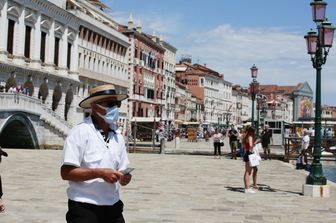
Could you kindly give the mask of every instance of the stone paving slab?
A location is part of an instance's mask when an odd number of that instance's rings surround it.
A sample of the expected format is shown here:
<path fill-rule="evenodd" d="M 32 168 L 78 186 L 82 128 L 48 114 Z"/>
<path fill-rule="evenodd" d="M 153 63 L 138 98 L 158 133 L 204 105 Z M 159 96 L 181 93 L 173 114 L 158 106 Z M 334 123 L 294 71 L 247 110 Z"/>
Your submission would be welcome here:
<path fill-rule="evenodd" d="M 130 154 L 131 166 L 135 168 L 131 184 L 121 189 L 122 200 L 125 204 L 124 214 L 127 222 L 135 223 L 166 222 L 181 222 L 185 223 L 194 222 L 281 222 L 334 222 L 336 218 L 336 188 L 335 184 L 330 183 L 331 194 L 330 198 L 314 198 L 302 196 L 302 185 L 305 181 L 306 172 L 302 170 L 295 170 L 294 166 L 277 160 L 263 161 L 259 169 L 258 180 L 261 190 L 254 194 L 244 194 L 242 177 L 244 169 L 243 162 L 239 160 L 232 160 L 227 158 L 215 159 L 211 156 L 199 155 Z M 7 207 L 6 213 L 0 214 L 0 223 L 42 223 L 46 222 L 56 223 L 65 222 L 66 204 L 66 198 L 65 191 L 68 183 L 61 180 L 59 173 L 61 151 L 53 150 L 6 150 L 9 154 L 0 165 L 3 182 L 4 197 Z"/>

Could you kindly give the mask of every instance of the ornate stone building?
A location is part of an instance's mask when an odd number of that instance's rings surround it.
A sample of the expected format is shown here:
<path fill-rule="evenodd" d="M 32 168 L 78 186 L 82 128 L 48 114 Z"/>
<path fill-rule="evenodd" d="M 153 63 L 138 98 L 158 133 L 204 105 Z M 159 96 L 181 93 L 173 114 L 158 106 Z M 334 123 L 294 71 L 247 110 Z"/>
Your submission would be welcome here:
<path fill-rule="evenodd" d="M 88 96 L 88 92 L 92 87 L 106 83 L 111 83 L 115 85 L 117 92 L 127 94 L 130 86 L 128 74 L 128 69 L 129 55 L 127 52 L 130 45 L 127 37 L 118 31 L 119 27 L 119 24 L 115 22 L 112 17 L 86 0 L 67 0 L 67 10 L 80 19 L 79 35 L 78 42 L 79 79 L 81 84 L 78 90 L 79 97 L 83 98 Z M 127 119 L 127 107 L 128 101 L 124 100 L 120 109 L 120 115 L 119 122 L 122 133 L 126 131 Z M 78 117 L 77 123 L 82 119 L 82 117 Z M 101 6 L 108 7 L 103 5 Z"/>
<path fill-rule="evenodd" d="M 127 52 L 130 46 L 129 39 L 118 31 L 119 25 L 107 14 L 101 8 L 108 7 L 98 1 L 92 2 L 80 0 L 0 0 L 0 22 L 3 33 L 0 43 L 0 83 L 2 91 L 0 103 L 0 138 L 2 139 L 13 133 L 13 128 L 19 128 L 18 132 L 26 138 L 30 147 L 39 148 L 59 147 L 63 144 L 63 140 L 69 129 L 83 119 L 83 110 L 78 107 L 78 103 L 87 96 L 90 89 L 95 86 L 106 83 L 113 83 L 119 92 L 127 93 L 130 86 L 128 72 L 129 56 Z M 127 100 L 122 103 L 120 120 L 121 129 L 126 131 L 127 105 Z M 5 145 L 14 147 L 16 145 Z M 16 142 L 19 140 L 10 140 Z"/>
<path fill-rule="evenodd" d="M 13 125 L 16 121 L 21 124 L 16 126 L 22 134 L 27 136 L 35 148 L 57 144 L 62 141 L 70 126 L 76 122 L 76 106 L 72 106 L 77 98 L 77 89 L 79 85 L 78 70 L 78 38 L 79 22 L 78 18 L 65 10 L 65 1 L 57 0 L 50 1 L 42 0 L 0 0 L 0 25 L 2 33 L 0 40 L 0 82 L 3 88 L 0 110 L 1 115 L 0 128 L 1 138 L 12 131 Z M 37 126 L 33 129 L 28 129 L 28 125 Z"/>

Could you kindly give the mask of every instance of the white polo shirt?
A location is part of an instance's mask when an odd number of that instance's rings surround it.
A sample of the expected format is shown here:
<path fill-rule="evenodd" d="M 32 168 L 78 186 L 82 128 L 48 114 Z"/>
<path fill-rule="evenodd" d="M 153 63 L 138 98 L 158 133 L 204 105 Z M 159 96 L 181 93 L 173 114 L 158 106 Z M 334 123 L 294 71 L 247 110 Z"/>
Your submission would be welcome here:
<path fill-rule="evenodd" d="M 91 117 L 87 117 L 84 121 L 73 128 L 66 139 L 63 150 L 62 160 L 62 164 L 86 168 L 110 168 L 116 170 L 122 170 L 126 169 L 129 163 L 124 140 L 121 134 L 110 132 L 109 135 L 109 143 L 105 142 L 102 135 L 94 126 Z M 69 181 L 69 186 L 67 190 L 67 195 L 70 200 L 98 205 L 112 205 L 119 201 L 119 183 L 110 184 L 101 179 L 96 179 L 80 182 Z"/>
<path fill-rule="evenodd" d="M 305 135 L 302 139 L 302 144 L 300 152 L 303 150 L 309 149 L 308 148 L 310 143 L 310 139 L 309 135 Z"/>

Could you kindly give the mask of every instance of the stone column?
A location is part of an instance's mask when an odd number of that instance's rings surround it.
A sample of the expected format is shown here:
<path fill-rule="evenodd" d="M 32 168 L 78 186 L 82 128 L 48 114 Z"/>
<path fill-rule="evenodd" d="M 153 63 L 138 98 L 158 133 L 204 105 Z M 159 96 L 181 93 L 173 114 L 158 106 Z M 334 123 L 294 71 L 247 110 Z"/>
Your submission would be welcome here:
<path fill-rule="evenodd" d="M 47 34 L 46 49 L 46 61 L 45 66 L 47 71 L 51 72 L 54 71 L 54 55 L 55 41 L 55 37 L 54 33 L 55 29 L 55 22 L 52 18 L 50 22 L 52 22 L 51 23 L 48 35 Z"/>
<path fill-rule="evenodd" d="M 24 55 L 25 37 L 25 8 L 23 8 L 21 13 L 18 19 L 18 23 L 15 27 L 14 32 L 15 32 L 14 37 L 14 49 L 13 53 L 14 57 L 13 56 L 13 61 L 15 64 L 22 65 L 25 63 L 24 59 L 25 59 Z"/>
<path fill-rule="evenodd" d="M 0 38 L 0 61 L 3 62 L 7 62 L 7 54 L 8 56 L 7 48 L 7 44 L 8 28 L 8 24 L 7 13 L 8 5 L 7 0 L 5 0 L 3 4 L 3 6 L 0 12 L 1 13 L 0 20 L 0 25 L 2 32 L 2 38 Z"/>
<path fill-rule="evenodd" d="M 41 65 L 40 55 L 41 47 L 41 16 L 40 12 L 37 12 L 37 17 L 35 25 L 33 32 L 33 39 L 34 41 L 32 43 L 32 54 L 31 67 L 38 69 L 40 69 Z"/>
<path fill-rule="evenodd" d="M 68 26 L 66 26 L 65 25 L 64 30 L 62 37 L 60 41 L 59 48 L 59 73 L 62 75 L 67 76 L 68 72 L 67 71 L 67 60 L 68 42 L 68 37 L 67 39 L 68 31 Z"/>
<path fill-rule="evenodd" d="M 79 57 L 78 42 L 79 35 L 78 32 L 75 36 L 75 39 L 72 45 L 71 54 L 71 58 L 70 73 L 74 79 L 78 80 L 78 66 L 79 60 L 78 62 Z"/>

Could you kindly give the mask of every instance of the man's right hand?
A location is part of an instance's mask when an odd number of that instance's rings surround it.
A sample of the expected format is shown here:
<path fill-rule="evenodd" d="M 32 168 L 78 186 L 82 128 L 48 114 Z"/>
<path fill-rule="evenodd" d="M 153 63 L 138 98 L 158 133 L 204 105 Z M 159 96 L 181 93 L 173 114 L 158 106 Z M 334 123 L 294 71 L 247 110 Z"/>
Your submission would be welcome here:
<path fill-rule="evenodd" d="M 100 178 L 101 178 L 105 181 L 109 183 L 114 183 L 118 182 L 120 178 L 121 178 L 123 174 L 121 172 L 113 170 L 114 169 L 105 168 L 103 168 L 99 170 L 100 172 Z"/>

